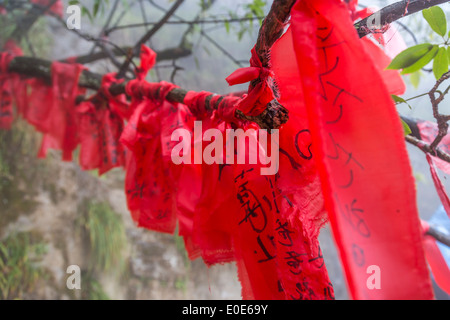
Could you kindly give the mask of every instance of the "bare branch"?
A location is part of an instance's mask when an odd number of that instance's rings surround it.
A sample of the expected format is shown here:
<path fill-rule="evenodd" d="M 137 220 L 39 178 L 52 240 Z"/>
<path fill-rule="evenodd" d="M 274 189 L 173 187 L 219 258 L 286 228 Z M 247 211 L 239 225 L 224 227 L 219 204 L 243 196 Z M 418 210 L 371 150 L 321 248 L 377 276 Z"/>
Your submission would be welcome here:
<path fill-rule="evenodd" d="M 354 24 L 360 38 L 361 38 L 375 31 L 371 26 L 370 28 L 370 22 L 374 21 L 375 17 L 379 17 L 380 19 L 377 29 L 381 29 L 385 26 L 395 21 L 428 8 L 444 3 L 448 2 L 450 0 L 403 0 L 387 6 L 378 11 L 362 20 Z"/>
<path fill-rule="evenodd" d="M 137 55 L 140 51 L 141 46 L 147 42 L 168 20 L 175 12 L 178 8 L 185 0 L 177 0 L 170 9 L 153 28 L 148 31 L 136 44 L 127 57 L 127 58 L 120 69 L 118 73 L 118 78 L 123 78 L 124 75 L 130 64 L 133 57 Z"/>
<path fill-rule="evenodd" d="M 441 83 L 450 78 L 450 70 L 449 72 L 444 73 L 441 78 L 437 80 L 436 84 L 433 87 L 428 94 L 430 99 L 433 111 L 433 117 L 437 120 L 438 130 L 439 128 L 438 134 L 435 139 L 430 146 L 431 150 L 435 150 L 437 146 L 445 136 L 447 134 L 449 125 L 448 125 L 447 121 L 450 120 L 450 116 L 446 115 L 442 115 L 439 111 L 439 105 L 442 101 L 444 99 L 445 93 L 439 93 L 439 97 L 436 99 L 436 94 L 439 87 Z"/>

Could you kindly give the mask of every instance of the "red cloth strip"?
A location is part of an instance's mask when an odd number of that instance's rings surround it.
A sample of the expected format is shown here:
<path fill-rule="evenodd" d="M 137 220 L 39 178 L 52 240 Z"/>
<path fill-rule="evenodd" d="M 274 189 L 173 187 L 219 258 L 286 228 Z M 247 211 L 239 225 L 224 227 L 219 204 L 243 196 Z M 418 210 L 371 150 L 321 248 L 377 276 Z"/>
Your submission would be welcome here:
<path fill-rule="evenodd" d="M 339 1 L 297 1 L 292 10 L 291 24 L 293 29 L 293 41 L 305 96 L 312 138 L 312 148 L 320 174 L 326 204 L 333 232 L 341 257 L 351 297 L 355 299 L 431 299 L 433 295 L 422 244 L 422 238 L 416 205 L 414 181 L 405 146 L 401 124 L 393 103 L 378 70 L 364 48 L 355 31 L 346 6 Z M 381 288 L 368 287 L 369 271 L 373 265 L 381 271 Z M 383 123 L 383 130 L 377 130 L 378 123 Z"/>
<path fill-rule="evenodd" d="M 258 56 L 254 47 L 251 51 L 250 67 L 238 69 L 225 79 L 229 85 L 233 85 L 245 83 L 251 81 L 256 80 L 257 84 L 250 83 L 248 92 L 237 104 L 237 108 L 247 115 L 257 116 L 266 109 L 267 104 L 274 99 L 274 94 L 271 85 L 271 80 L 272 74 L 270 69 L 263 66 Z"/>
<path fill-rule="evenodd" d="M 445 188 L 440 179 L 437 173 L 434 163 L 433 159 L 430 154 L 427 154 L 426 157 L 429 165 L 432 178 L 437 192 L 443 206 L 446 212 L 450 219 L 450 200 L 445 190 Z"/>
<path fill-rule="evenodd" d="M 450 294 L 450 271 L 449 267 L 442 254 L 435 240 L 432 236 L 426 235 L 429 228 L 428 222 L 421 220 L 424 234 L 424 248 L 427 260 L 436 282 L 442 290 L 443 290 L 448 294 Z"/>

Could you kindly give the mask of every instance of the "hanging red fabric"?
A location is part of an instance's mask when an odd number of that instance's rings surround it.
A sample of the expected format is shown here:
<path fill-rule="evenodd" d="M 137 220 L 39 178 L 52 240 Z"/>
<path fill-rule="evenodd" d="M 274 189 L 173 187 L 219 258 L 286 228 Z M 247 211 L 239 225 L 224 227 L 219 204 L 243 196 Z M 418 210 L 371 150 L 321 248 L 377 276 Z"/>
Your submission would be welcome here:
<path fill-rule="evenodd" d="M 30 85 L 31 91 L 28 97 L 28 107 L 25 113 L 25 119 L 36 128 L 37 131 L 44 133 L 48 133 L 50 129 L 51 119 L 51 115 L 53 104 L 53 88 L 40 79 L 31 79 L 29 83 Z"/>
<path fill-rule="evenodd" d="M 129 112 L 125 98 L 112 96 L 109 90 L 112 85 L 122 82 L 114 79 L 114 74 L 108 74 L 103 77 L 101 87 L 97 93 L 88 100 L 84 101 L 76 108 L 78 115 L 80 142 L 80 165 L 85 170 L 89 170 L 98 169 L 99 175 L 103 174 L 114 168 L 125 166 L 125 150 L 119 140 L 124 128 L 123 116 Z"/>
<path fill-rule="evenodd" d="M 8 72 L 8 68 L 9 64 L 14 57 L 13 55 L 7 52 L 2 52 L 0 55 L 0 129 L 5 130 L 10 130 L 13 120 L 12 90 L 10 80 L 10 76 Z"/>
<path fill-rule="evenodd" d="M 176 216 L 174 212 L 174 185 L 169 167 L 164 159 L 161 133 L 165 118 L 173 109 L 177 110 L 177 104 L 173 105 L 166 100 L 167 94 L 177 86 L 165 82 L 158 84 L 147 84 L 143 82 L 130 81 L 126 88 L 127 94 L 132 97 L 132 103 L 136 106 L 119 140 L 132 152 L 127 160 L 126 175 L 126 186 L 127 202 L 133 219 L 140 227 L 173 234 L 176 224 Z M 159 88 L 159 96 L 155 95 Z"/>
<path fill-rule="evenodd" d="M 291 12 L 292 35 L 311 132 L 312 149 L 319 171 L 327 210 L 346 276 L 351 297 L 355 299 L 431 299 L 433 295 L 422 244 L 422 239 L 416 205 L 414 183 L 404 141 L 402 128 L 396 111 L 387 89 L 383 83 L 380 72 L 369 56 L 356 33 L 345 5 L 339 1 L 297 1 Z M 381 272 L 381 289 L 372 288 L 367 285 L 369 266 L 378 267 Z M 379 123 L 383 123 L 383 130 L 379 129 Z"/>
<path fill-rule="evenodd" d="M 444 208 L 444 209 L 449 217 L 450 219 L 450 200 L 445 190 L 445 188 L 440 179 L 437 173 L 433 159 L 430 154 L 427 154 L 426 157 L 429 165 L 432 178 L 433 181 L 440 200 Z"/>
<path fill-rule="evenodd" d="M 426 234 L 430 227 L 426 221 L 421 221 L 424 235 L 424 248 L 427 260 L 436 282 L 442 290 L 443 290 L 448 294 L 450 294 L 450 269 L 441 252 L 437 244 L 435 239 L 431 236 Z"/>
<path fill-rule="evenodd" d="M 8 40 L 3 47 L 4 51 L 0 53 L 0 130 L 4 129 L 9 130 L 11 127 L 14 117 L 13 102 L 15 102 L 19 114 L 23 114 L 25 112 L 26 104 L 26 84 L 20 77 L 20 75 L 9 72 L 9 65 L 14 58 L 14 57 L 23 55 L 21 48 L 12 40 Z"/>
<path fill-rule="evenodd" d="M 84 67 L 82 65 L 53 62 L 51 67 L 52 81 L 52 105 L 49 114 L 50 116 L 47 131 L 43 140 L 38 156 L 42 158 L 46 156 L 48 149 L 57 149 L 62 151 L 62 157 L 63 161 L 71 161 L 73 152 L 77 146 L 79 141 L 75 105 L 77 96 L 84 94 L 86 90 L 78 87 L 78 81 Z"/>
<path fill-rule="evenodd" d="M 237 108 L 247 115 L 256 116 L 265 110 L 268 103 L 274 99 L 273 92 L 271 86 L 271 77 L 272 75 L 270 69 L 263 66 L 258 56 L 254 47 L 251 51 L 250 67 L 242 68 L 238 69 L 225 79 L 229 85 L 233 85 L 245 83 L 253 80 L 257 82 L 256 84 L 251 83 L 249 86 L 248 94 L 244 95 L 242 99 L 237 104 Z"/>
<path fill-rule="evenodd" d="M 420 137 L 425 143 L 431 144 L 434 140 L 438 134 L 439 130 L 436 123 L 429 121 L 417 121 L 417 128 L 419 129 Z M 432 156 L 433 160 L 437 167 L 447 174 L 450 174 L 450 164 L 447 162 L 435 156 Z M 438 146 L 438 148 L 447 153 L 450 153 L 450 135 L 446 134 L 441 141 Z"/>

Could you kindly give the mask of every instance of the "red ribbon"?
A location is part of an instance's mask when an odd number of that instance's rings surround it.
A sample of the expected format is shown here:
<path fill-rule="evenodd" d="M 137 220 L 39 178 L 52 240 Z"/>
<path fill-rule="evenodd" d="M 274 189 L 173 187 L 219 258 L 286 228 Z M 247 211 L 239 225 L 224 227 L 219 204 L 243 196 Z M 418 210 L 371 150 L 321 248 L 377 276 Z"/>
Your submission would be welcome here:
<path fill-rule="evenodd" d="M 244 95 L 243 99 L 237 103 L 237 108 L 247 115 L 257 116 L 266 109 L 266 105 L 274 99 L 273 92 L 269 84 L 270 78 L 272 74 L 270 69 L 263 66 L 256 52 L 255 47 L 251 51 L 250 67 L 242 68 L 238 69 L 225 79 L 229 85 L 241 84 L 258 79 L 259 80 L 256 85 L 250 84 L 248 94 Z"/>
<path fill-rule="evenodd" d="M 44 138 L 38 156 L 45 157 L 49 148 L 62 150 L 62 157 L 63 161 L 71 161 L 73 152 L 79 143 L 78 128 L 75 106 L 76 96 L 84 94 L 85 90 L 78 87 L 78 81 L 84 66 L 76 64 L 68 64 L 57 62 L 53 62 L 51 68 L 53 93 L 51 110 L 49 113 L 50 117 L 46 134 L 48 136 Z"/>
<path fill-rule="evenodd" d="M 144 45 L 141 46 L 141 51 L 140 55 L 141 63 L 140 67 L 136 69 L 136 75 L 138 80 L 144 80 L 147 74 L 151 68 L 155 65 L 157 56 L 155 52 L 151 49 Z"/>
<path fill-rule="evenodd" d="M 440 179 L 436 171 L 435 165 L 433 159 L 430 154 L 427 153 L 426 157 L 429 165 L 432 178 L 439 197 L 444 208 L 446 212 L 450 219 L 450 200 L 445 190 L 445 188 Z"/>
<path fill-rule="evenodd" d="M 0 129 L 10 130 L 13 121 L 13 117 L 12 96 L 11 98 L 12 91 L 10 85 L 8 70 L 9 63 L 13 59 L 13 55 L 5 52 L 0 54 Z"/>
<path fill-rule="evenodd" d="M 8 40 L 4 46 L 4 52 L 0 53 L 0 129 L 4 129 L 9 130 L 14 119 L 13 114 L 13 100 L 15 100 L 19 114 L 23 114 L 25 112 L 26 100 L 26 83 L 20 79 L 20 75 L 9 72 L 9 65 L 15 56 L 21 56 L 23 53 L 13 40 Z"/>
<path fill-rule="evenodd" d="M 351 297 L 355 299 L 431 299 L 433 295 L 422 244 L 422 238 L 416 205 L 414 182 L 404 142 L 404 135 L 395 107 L 383 82 L 381 74 L 357 36 L 345 5 L 339 1 L 297 1 L 291 12 L 292 38 L 300 74 L 303 94 L 307 108 L 312 141 L 312 152 L 319 171 L 325 202 L 334 236 L 340 253 Z M 381 287 L 377 289 L 368 285 L 370 266 L 381 269 Z M 378 123 L 383 123 L 383 130 L 378 129 Z"/>
<path fill-rule="evenodd" d="M 438 134 L 438 129 L 437 124 L 429 121 L 419 121 L 417 124 L 420 134 L 420 138 L 424 141 L 431 144 L 434 140 Z M 433 160 L 437 167 L 446 173 L 450 175 L 450 165 L 447 161 L 442 160 L 435 156 L 432 156 Z M 441 141 L 437 147 L 447 153 L 450 153 L 450 135 L 446 135 Z"/>
<path fill-rule="evenodd" d="M 424 248 L 427 260 L 436 282 L 442 290 L 443 290 L 448 294 L 450 294 L 450 270 L 448 265 L 442 254 L 442 253 L 437 245 L 436 240 L 431 236 L 427 234 L 429 227 L 428 222 L 421 220 L 424 236 Z"/>

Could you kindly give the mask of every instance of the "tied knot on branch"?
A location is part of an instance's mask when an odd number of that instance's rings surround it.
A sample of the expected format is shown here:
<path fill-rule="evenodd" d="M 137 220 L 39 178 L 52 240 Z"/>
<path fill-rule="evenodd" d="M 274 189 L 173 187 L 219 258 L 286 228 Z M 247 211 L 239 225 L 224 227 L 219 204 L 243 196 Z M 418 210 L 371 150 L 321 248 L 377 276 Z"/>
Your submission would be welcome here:
<path fill-rule="evenodd" d="M 263 129 L 278 129 L 280 126 L 288 121 L 288 110 L 279 103 L 275 98 L 275 94 L 273 88 L 273 73 L 271 69 L 263 64 L 260 59 L 255 46 L 251 51 L 250 67 L 240 68 L 235 71 L 225 79 L 230 86 L 250 82 L 248 93 L 241 98 L 236 104 L 236 108 L 235 112 L 237 118 L 257 123 Z"/>
<path fill-rule="evenodd" d="M 237 103 L 237 109 L 249 116 L 256 116 L 260 114 L 265 110 L 267 105 L 275 98 L 274 93 L 270 84 L 273 82 L 273 74 L 269 67 L 263 65 L 256 51 L 255 46 L 251 51 L 250 67 L 239 68 L 226 78 L 226 80 L 230 86 L 250 82 L 248 93 Z"/>
<path fill-rule="evenodd" d="M 288 114 L 288 110 L 275 99 L 267 104 L 266 109 L 262 113 L 257 116 L 252 116 L 246 115 L 240 110 L 236 110 L 236 114 L 238 118 L 249 121 L 254 122 L 259 125 L 260 128 L 265 129 L 276 129 L 280 128 L 283 124 L 287 122 L 289 118 Z"/>

